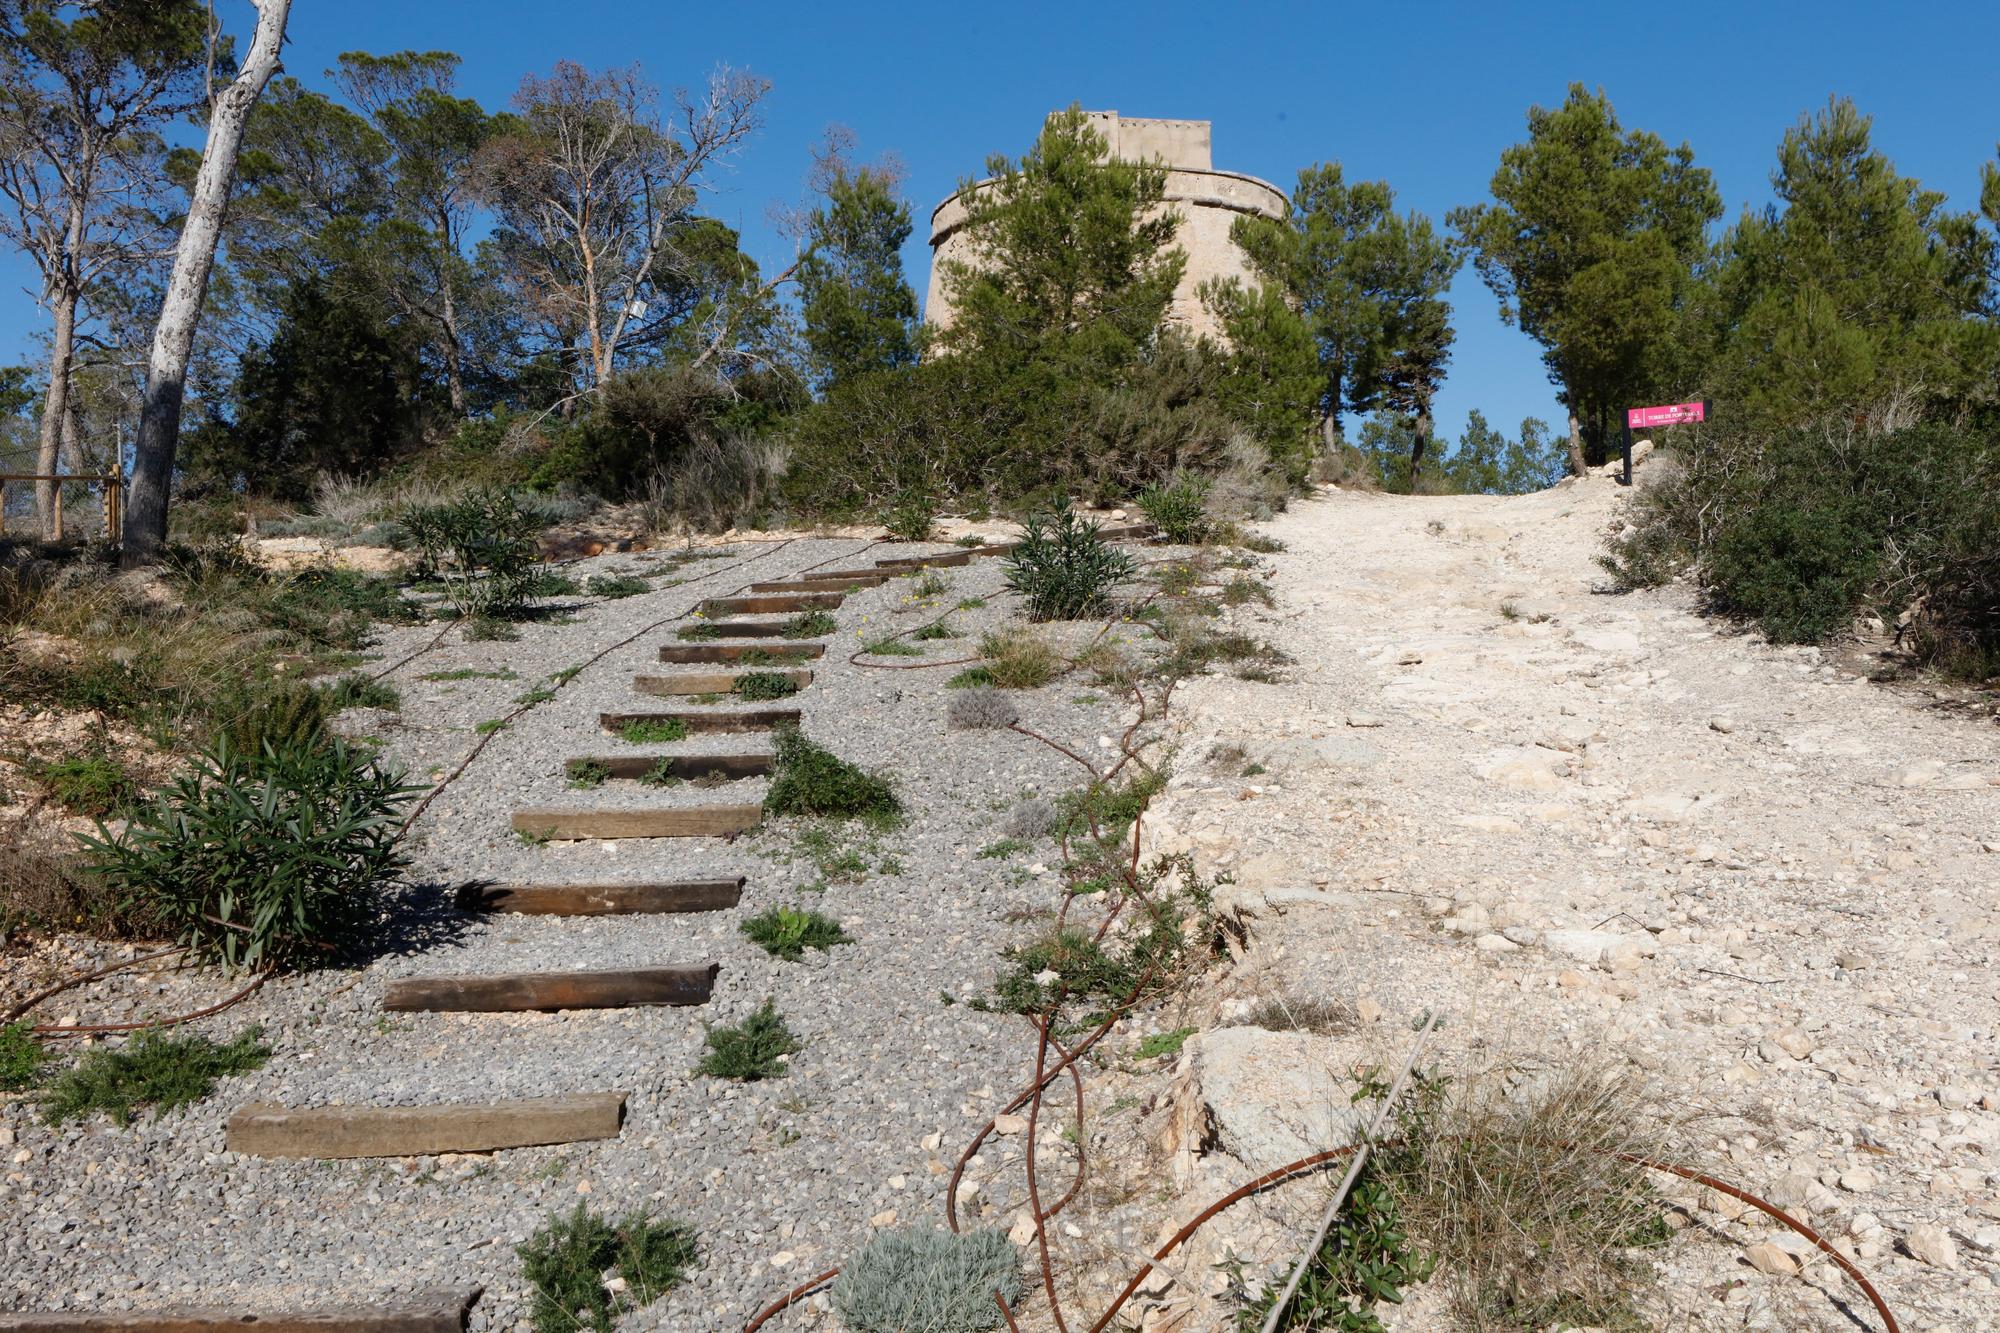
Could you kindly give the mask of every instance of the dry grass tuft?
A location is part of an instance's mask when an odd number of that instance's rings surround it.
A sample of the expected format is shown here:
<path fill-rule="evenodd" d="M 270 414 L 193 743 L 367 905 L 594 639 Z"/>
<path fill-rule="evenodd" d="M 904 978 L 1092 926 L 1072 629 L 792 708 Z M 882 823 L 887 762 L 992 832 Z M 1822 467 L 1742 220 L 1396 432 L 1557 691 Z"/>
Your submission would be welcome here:
<path fill-rule="evenodd" d="M 1063 671 L 1063 660 L 1049 642 L 1033 631 L 1017 627 L 987 634 L 980 643 L 979 651 L 995 687 L 1005 689 L 1032 689 L 1047 683 Z"/>

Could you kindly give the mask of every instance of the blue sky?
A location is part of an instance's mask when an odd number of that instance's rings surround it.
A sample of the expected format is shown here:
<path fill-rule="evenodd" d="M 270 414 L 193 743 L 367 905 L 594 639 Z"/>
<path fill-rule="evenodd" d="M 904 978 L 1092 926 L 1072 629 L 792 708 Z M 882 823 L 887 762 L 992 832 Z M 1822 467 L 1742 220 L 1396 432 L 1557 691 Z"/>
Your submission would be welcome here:
<path fill-rule="evenodd" d="M 751 68 L 773 81 L 764 128 L 709 208 L 744 232 L 746 248 L 768 267 L 791 253 L 769 220 L 772 207 L 799 200 L 812 146 L 830 122 L 856 132 L 860 157 L 897 153 L 919 224 L 904 258 L 920 294 L 929 270 L 922 223 L 931 206 L 993 151 L 1021 152 L 1048 110 L 1077 100 L 1087 108 L 1213 121 L 1215 165 L 1290 186 L 1299 166 L 1337 158 L 1352 178 L 1387 178 L 1403 205 L 1433 214 L 1483 198 L 1501 149 L 1523 137 L 1527 106 L 1559 102 L 1572 79 L 1606 88 L 1624 124 L 1687 141 L 1716 176 L 1729 215 L 1769 201 L 1769 174 L 1782 130 L 1838 92 L 1875 117 L 1876 142 L 1904 171 L 1971 208 L 1981 162 L 1993 160 L 2000 127 L 1991 59 L 2000 46 L 2000 5 L 1725 4 L 1611 5 L 1053 4 L 648 4 L 625 0 L 295 0 L 286 70 L 313 85 L 340 50 L 450 49 L 464 56 L 463 92 L 501 105 L 524 73 L 568 57 L 596 67 L 638 61 L 661 87 L 699 83 L 718 62 Z M 1438 423 L 1455 437 L 1471 407 L 1510 432 L 1524 415 L 1557 416 L 1535 345 L 1498 321 L 1496 302 L 1467 267 L 1453 291 L 1459 337 Z M 0 307 L 0 356 L 21 359 L 44 324 L 22 263 L 6 259 Z M 217 0 L 226 24 L 247 33 L 248 0 Z"/>

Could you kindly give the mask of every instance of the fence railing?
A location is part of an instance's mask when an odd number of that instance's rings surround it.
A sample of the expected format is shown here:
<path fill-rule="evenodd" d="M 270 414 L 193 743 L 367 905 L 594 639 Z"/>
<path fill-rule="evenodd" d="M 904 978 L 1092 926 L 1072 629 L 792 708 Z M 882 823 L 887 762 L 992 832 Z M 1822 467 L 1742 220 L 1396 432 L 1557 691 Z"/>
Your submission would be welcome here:
<path fill-rule="evenodd" d="M 64 534 L 63 482 L 103 486 L 102 510 L 107 541 L 117 542 L 122 524 L 124 480 L 122 475 L 0 473 L 0 535 L 4 535 L 6 522 L 6 489 L 9 484 L 55 482 L 53 510 L 53 540 L 62 541 Z"/>

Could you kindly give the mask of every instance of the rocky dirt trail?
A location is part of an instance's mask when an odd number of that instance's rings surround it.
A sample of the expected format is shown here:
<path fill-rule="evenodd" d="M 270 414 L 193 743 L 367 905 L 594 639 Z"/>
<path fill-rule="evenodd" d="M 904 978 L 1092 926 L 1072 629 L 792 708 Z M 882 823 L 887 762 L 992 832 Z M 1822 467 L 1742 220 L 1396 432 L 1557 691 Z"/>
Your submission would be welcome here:
<path fill-rule="evenodd" d="M 1347 1094 L 1331 1074 L 1361 1060 L 1400 1061 L 1425 1010 L 1445 1015 L 1435 1061 L 1608 1058 L 1648 1073 L 1704 1166 L 1809 1220 L 1874 1277 L 1907 1329 L 2000 1329 L 2000 891 L 2000 732 L 1990 719 L 1869 681 L 1814 649 L 1776 647 L 1700 615 L 1691 590 L 1617 595 L 1593 560 L 1627 493 L 1602 474 L 1523 498 L 1408 498 L 1332 492 L 1298 505 L 1267 528 L 1288 549 L 1272 558 L 1277 604 L 1263 630 L 1299 664 L 1283 686 L 1206 676 L 1176 694 L 1177 773 L 1149 816 L 1149 851 L 1192 850 L 1201 866 L 1234 873 L 1233 903 L 1255 916 L 1251 950 L 1222 983 L 1217 1026 L 1184 1047 L 1177 1184 L 1184 1203 L 1204 1202 L 1261 1170 L 1346 1140 Z M 1668 1191 L 1698 1206 L 1666 1253 L 1656 1314 L 1667 1328 L 1840 1329 L 1878 1326 L 1853 1284 L 1807 1245 L 1729 1199 Z M 1208 1239 L 1206 1257 L 1274 1263 L 1295 1255 L 1304 1202 L 1234 1209 Z M 1243 1025 L 1253 1005 L 1276 994 L 1329 1001 L 1358 1016 L 1360 1030 L 1328 1038 Z M 1420 1329 L 1437 1313 L 1419 1301 L 1394 1326 Z"/>

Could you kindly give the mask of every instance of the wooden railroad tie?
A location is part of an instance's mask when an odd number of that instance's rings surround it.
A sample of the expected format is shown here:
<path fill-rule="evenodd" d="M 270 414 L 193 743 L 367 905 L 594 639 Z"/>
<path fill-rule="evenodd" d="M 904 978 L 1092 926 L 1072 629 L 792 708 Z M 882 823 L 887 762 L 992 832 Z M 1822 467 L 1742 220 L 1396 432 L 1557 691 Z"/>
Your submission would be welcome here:
<path fill-rule="evenodd" d="M 463 910 L 558 916 L 581 916 L 682 913 L 732 909 L 739 904 L 745 878 L 656 883 L 554 885 L 465 884 L 457 890 L 457 903 Z"/>
<path fill-rule="evenodd" d="M 458 1333 L 467 1326 L 470 1310 L 482 1293 L 478 1287 L 456 1292 L 418 1292 L 381 1304 L 285 1313 L 238 1309 L 176 1307 L 150 1312 L 128 1311 L 96 1313 L 0 1313 L 0 1333 L 210 1333 L 231 1333 L 248 1328 L 259 1333 Z"/>
<path fill-rule="evenodd" d="M 753 669 L 762 669 L 765 665 L 781 670 L 790 661 L 813 660 L 824 656 L 825 644 L 798 641 L 777 648 L 746 644 L 690 643 L 661 646 L 658 659 L 664 664 L 700 664 L 739 663 L 745 655 L 755 653 L 778 659 L 769 663 L 752 663 Z"/>
<path fill-rule="evenodd" d="M 733 694 L 740 676 L 736 673 L 693 672 L 667 676 L 640 675 L 634 678 L 633 687 L 638 692 L 661 696 L 716 694 Z M 760 668 L 758 673 L 782 676 L 801 689 L 811 684 L 814 678 L 812 670 L 784 669 L 764 672 Z"/>
<path fill-rule="evenodd" d="M 739 804 L 674 808 L 586 810 L 533 808 L 515 811 L 510 822 L 516 832 L 538 840 L 606 840 L 675 837 L 711 837 L 730 836 L 751 830 L 761 822 L 762 805 Z"/>
<path fill-rule="evenodd" d="M 707 712 L 600 713 L 600 726 L 613 734 L 632 722 L 660 722 L 677 718 L 689 733 L 726 733 L 768 731 L 781 726 L 798 726 L 803 711 L 796 708 L 766 708 Z"/>
<path fill-rule="evenodd" d="M 770 754 L 735 755 L 649 756 L 588 756 L 569 759 L 565 764 L 566 775 L 574 777 L 593 768 L 604 770 L 611 779 L 632 780 L 662 775 L 684 781 L 717 780 L 739 780 L 767 775 L 774 760 Z"/>
<path fill-rule="evenodd" d="M 412 978 L 390 982 L 383 995 L 383 1009 L 397 1012 L 527 1012 L 670 1005 L 687 1006 L 704 1004 L 709 999 L 719 964 L 694 967 L 672 967 L 473 976 Z"/>
<path fill-rule="evenodd" d="M 621 1091 L 537 1097 L 497 1102 L 388 1107 L 346 1106 L 294 1109 L 259 1102 L 236 1110 L 227 1123 L 227 1150 L 258 1157 L 329 1159 L 400 1157 L 479 1152 L 614 1138 L 619 1135 L 627 1094 Z"/>
<path fill-rule="evenodd" d="M 888 575 L 876 572 L 871 573 L 828 575 L 821 576 L 807 575 L 798 579 L 753 583 L 748 590 L 753 594 L 836 592 L 852 591 L 878 586 L 887 581 Z"/>
<path fill-rule="evenodd" d="M 783 621 L 752 621 L 734 620 L 730 621 L 711 621 L 706 623 L 706 628 L 713 629 L 720 639 L 740 638 L 757 639 L 781 638 L 785 635 L 787 627 Z"/>
<path fill-rule="evenodd" d="M 790 614 L 820 610 L 832 611 L 842 605 L 845 595 L 838 593 L 805 593 L 784 595 L 710 598 L 700 604 L 699 612 L 704 617 L 735 615 Z"/>

